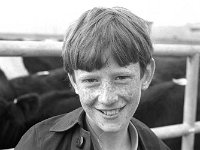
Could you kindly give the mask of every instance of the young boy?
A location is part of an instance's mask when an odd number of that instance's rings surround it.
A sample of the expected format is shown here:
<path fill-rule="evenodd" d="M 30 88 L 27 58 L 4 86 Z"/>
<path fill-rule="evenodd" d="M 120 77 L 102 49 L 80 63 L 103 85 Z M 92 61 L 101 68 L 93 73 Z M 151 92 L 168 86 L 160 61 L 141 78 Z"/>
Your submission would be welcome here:
<path fill-rule="evenodd" d="M 150 39 L 146 22 L 132 13 L 128 9 L 116 7 L 114 8 L 94 8 L 85 12 L 69 29 L 64 40 L 63 53 L 64 67 L 67 72 L 72 85 L 76 92 L 79 96 L 82 107 L 70 113 L 48 119 L 32 127 L 22 138 L 16 148 L 16 150 L 58 150 L 78 150 L 76 149 L 95 150 L 169 150 L 169 148 L 145 125 L 133 117 L 140 101 L 141 91 L 147 89 L 153 77 L 155 67 L 155 63 L 152 57 L 153 47 Z"/>

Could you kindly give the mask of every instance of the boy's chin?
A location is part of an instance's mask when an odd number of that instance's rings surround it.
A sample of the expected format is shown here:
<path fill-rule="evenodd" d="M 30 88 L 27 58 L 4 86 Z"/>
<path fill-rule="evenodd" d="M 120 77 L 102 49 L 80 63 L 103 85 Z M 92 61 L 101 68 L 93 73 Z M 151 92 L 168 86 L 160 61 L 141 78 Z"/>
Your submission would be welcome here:
<path fill-rule="evenodd" d="M 123 129 L 122 128 L 120 125 L 106 125 L 102 127 L 101 126 L 101 130 L 104 132 L 118 132 Z"/>

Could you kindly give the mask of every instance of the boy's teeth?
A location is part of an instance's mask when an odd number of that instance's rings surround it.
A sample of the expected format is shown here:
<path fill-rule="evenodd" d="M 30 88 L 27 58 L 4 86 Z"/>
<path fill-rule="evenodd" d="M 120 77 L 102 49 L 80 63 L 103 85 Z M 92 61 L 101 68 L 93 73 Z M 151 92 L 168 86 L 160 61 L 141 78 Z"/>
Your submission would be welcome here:
<path fill-rule="evenodd" d="M 103 111 L 102 110 L 103 113 L 109 116 L 111 116 L 119 113 L 120 109 L 113 109 L 115 110 Z"/>

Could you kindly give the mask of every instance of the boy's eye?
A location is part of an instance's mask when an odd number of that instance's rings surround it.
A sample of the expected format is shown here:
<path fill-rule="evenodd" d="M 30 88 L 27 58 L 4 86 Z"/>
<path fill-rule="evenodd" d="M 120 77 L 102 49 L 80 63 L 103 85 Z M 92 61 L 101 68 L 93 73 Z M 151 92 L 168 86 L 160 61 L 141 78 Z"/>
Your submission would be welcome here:
<path fill-rule="evenodd" d="M 129 79 L 131 77 L 129 76 L 118 76 L 114 79 L 117 80 L 122 80 Z"/>
<path fill-rule="evenodd" d="M 88 83 L 95 83 L 99 81 L 96 79 L 91 79 L 93 78 L 89 79 L 84 79 L 83 82 Z"/>

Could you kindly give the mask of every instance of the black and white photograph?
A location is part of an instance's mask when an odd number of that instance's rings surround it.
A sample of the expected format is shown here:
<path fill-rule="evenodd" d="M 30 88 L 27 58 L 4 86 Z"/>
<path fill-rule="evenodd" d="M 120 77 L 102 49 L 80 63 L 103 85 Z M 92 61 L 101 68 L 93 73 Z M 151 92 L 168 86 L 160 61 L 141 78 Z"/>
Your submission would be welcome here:
<path fill-rule="evenodd" d="M 200 150 L 200 76 L 199 72 L 200 64 L 200 1 L 195 0 L 92 0 L 1 0 L 0 4 L 0 139 L 0 150 Z"/>

